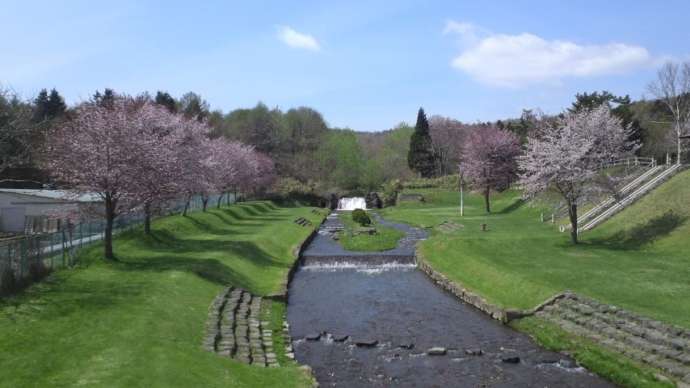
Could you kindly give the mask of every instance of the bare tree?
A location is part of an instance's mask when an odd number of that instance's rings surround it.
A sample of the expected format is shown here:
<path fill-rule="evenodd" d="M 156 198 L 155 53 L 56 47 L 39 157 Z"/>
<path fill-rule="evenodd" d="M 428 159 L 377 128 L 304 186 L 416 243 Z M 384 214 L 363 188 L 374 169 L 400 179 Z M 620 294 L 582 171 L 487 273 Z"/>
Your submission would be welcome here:
<path fill-rule="evenodd" d="M 648 91 L 667 106 L 673 117 L 673 121 L 676 138 L 677 152 L 677 164 L 681 163 L 682 146 L 681 145 L 683 134 L 682 132 L 690 119 L 690 61 L 680 64 L 668 62 L 657 72 L 657 79 L 648 85 Z"/>

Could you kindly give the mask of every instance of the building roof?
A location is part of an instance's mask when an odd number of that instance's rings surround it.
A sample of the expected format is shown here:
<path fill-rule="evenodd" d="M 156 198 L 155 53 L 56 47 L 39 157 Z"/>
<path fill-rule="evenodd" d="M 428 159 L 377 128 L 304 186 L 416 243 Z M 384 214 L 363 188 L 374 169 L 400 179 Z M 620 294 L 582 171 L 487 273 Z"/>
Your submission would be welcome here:
<path fill-rule="evenodd" d="M 73 202 L 101 202 L 102 200 L 100 196 L 96 193 L 78 193 L 69 191 L 61 190 L 31 189 L 8 189 L 0 188 L 0 193 L 16 194 L 32 196 L 42 198 Z"/>

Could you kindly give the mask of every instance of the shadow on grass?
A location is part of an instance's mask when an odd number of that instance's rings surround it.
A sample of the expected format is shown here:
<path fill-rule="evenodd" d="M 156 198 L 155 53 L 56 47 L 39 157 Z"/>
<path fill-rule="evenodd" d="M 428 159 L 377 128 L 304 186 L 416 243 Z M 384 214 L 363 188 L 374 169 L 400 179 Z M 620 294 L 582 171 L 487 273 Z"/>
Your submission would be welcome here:
<path fill-rule="evenodd" d="M 669 211 L 664 214 L 650 220 L 643 224 L 636 225 L 630 229 L 620 231 L 608 237 L 591 239 L 588 244 L 594 246 L 601 246 L 609 249 L 624 250 L 636 250 L 659 239 L 668 235 L 683 224 L 688 218 L 677 214 L 672 211 Z"/>
<path fill-rule="evenodd" d="M 117 268 L 121 270 L 130 271 L 150 271 L 154 272 L 177 271 L 182 271 L 192 273 L 206 280 L 223 286 L 230 285 L 235 285 L 251 289 L 251 282 L 247 277 L 234 271 L 230 267 L 215 259 L 206 259 L 186 256 L 170 256 L 150 258 L 143 261 L 122 261 L 118 263 Z"/>
<path fill-rule="evenodd" d="M 507 214 L 519 209 L 520 208 L 527 202 L 521 198 L 514 201 L 509 205 L 500 210 L 500 211 L 496 212 L 496 214 Z"/>
<path fill-rule="evenodd" d="M 227 285 L 231 284 L 252 290 L 254 284 L 252 279 L 238 273 L 225 263 L 224 256 L 229 260 L 240 260 L 249 262 L 258 267 L 269 267 L 288 268 L 290 263 L 273 256 L 261 249 L 256 243 L 247 241 L 233 241 L 198 239 L 191 239 L 179 240 L 172 232 L 164 231 L 153 231 L 150 236 L 145 237 L 144 244 L 138 247 L 135 254 L 123 254 L 119 262 L 115 263 L 117 269 L 131 271 L 150 271 L 159 272 L 172 270 L 191 272 L 204 279 L 222 285 Z M 147 251 L 155 252 L 156 256 L 146 255 Z M 209 258 L 218 255 L 222 255 L 222 259 Z"/>

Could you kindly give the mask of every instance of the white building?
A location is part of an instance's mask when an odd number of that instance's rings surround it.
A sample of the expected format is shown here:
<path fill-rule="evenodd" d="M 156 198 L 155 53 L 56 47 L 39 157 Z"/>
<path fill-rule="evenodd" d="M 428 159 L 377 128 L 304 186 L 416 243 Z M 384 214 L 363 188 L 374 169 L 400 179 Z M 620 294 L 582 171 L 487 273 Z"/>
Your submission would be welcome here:
<path fill-rule="evenodd" d="M 80 212 L 98 205 L 103 200 L 96 194 L 87 194 L 77 195 L 71 192 L 59 190 L 25 189 L 0 189 L 0 232 L 13 233 L 22 233 L 26 231 L 47 231 L 56 227 L 58 221 L 49 222 L 49 218 L 54 217 L 57 213 Z"/>

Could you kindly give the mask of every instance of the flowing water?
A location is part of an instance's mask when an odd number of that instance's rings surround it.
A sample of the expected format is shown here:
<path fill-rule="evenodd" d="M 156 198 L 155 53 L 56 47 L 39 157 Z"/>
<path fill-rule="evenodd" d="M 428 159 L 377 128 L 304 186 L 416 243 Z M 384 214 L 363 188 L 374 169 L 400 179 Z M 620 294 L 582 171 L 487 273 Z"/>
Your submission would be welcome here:
<path fill-rule="evenodd" d="M 365 198 L 361 197 L 344 197 L 339 199 L 338 204 L 338 210 L 351 211 L 357 209 L 362 209 L 367 210 Z"/>
<path fill-rule="evenodd" d="M 499 323 L 440 289 L 417 269 L 412 259 L 401 260 L 414 254 L 414 242 L 425 237 L 424 232 L 407 226 L 379 221 L 404 231 L 408 234 L 394 251 L 372 254 L 345 252 L 331 237 L 338 224 L 337 218 L 331 217 L 302 257 L 307 259 L 291 281 L 289 296 L 288 319 L 296 357 L 299 362 L 311 366 L 321 386 L 364 387 L 446 387 L 450 386 L 465 387 L 492 386 L 506 387 L 609 387 L 608 383 L 579 367 L 570 358 L 541 349 L 529 337 Z M 444 347 L 446 355 L 428 355 L 426 351 L 435 347 Z"/>

